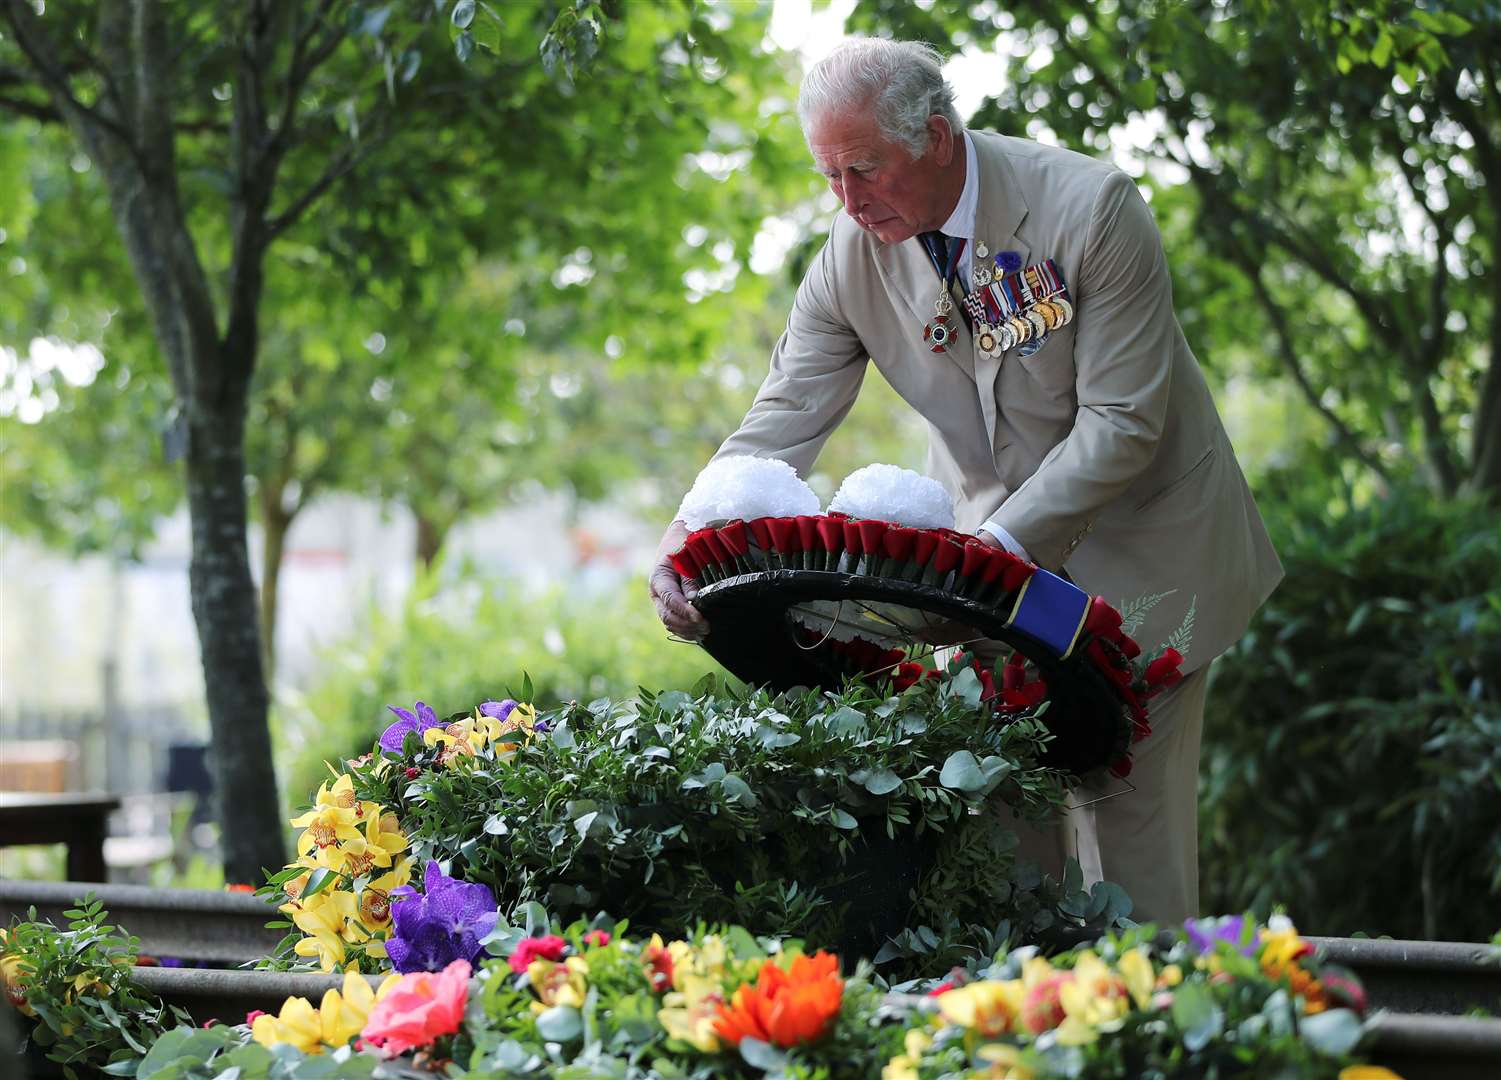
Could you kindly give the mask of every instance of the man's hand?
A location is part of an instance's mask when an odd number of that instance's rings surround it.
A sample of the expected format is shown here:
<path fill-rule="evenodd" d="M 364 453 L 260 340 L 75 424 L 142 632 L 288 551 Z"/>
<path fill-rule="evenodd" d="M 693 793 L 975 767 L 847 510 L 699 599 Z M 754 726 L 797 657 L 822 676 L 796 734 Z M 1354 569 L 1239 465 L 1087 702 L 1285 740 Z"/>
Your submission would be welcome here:
<path fill-rule="evenodd" d="M 679 520 L 670 524 L 659 545 L 649 579 L 649 589 L 658 617 L 670 632 L 688 640 L 701 641 L 709 631 L 708 623 L 689 600 L 697 592 L 691 580 L 685 583 L 671 562 L 671 554 L 681 548 L 688 534 L 687 526 Z"/>

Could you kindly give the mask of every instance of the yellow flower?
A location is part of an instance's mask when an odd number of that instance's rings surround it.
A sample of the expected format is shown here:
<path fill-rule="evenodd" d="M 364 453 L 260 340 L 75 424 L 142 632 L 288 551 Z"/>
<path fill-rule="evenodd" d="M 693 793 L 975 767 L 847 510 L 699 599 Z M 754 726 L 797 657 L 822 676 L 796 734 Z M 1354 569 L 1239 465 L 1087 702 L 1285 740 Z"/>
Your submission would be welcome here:
<path fill-rule="evenodd" d="M 1032 1069 L 1023 1064 L 1020 1049 L 1009 1044 L 997 1043 L 982 1045 L 976 1052 L 977 1057 L 990 1063 L 990 1068 L 982 1075 L 989 1080 L 1034 1080 L 1035 1074 Z"/>
<path fill-rule="evenodd" d="M 1059 1026 L 1059 1041 L 1065 1044 L 1080 1044 L 1093 1041 L 1099 1031 L 1116 1029 L 1130 1008 L 1126 983 L 1090 950 L 1080 952 L 1073 971 L 1075 977 L 1059 987 L 1059 1000 L 1068 1018 Z"/>
<path fill-rule="evenodd" d="M 345 890 L 327 889 L 310 898 L 280 906 L 279 910 L 290 916 L 293 922 L 306 936 L 295 944 L 294 951 L 301 956 L 317 958 L 323 972 L 331 972 L 339 968 L 345 961 L 345 942 L 358 942 L 366 936 L 353 920 L 356 914 L 356 901 L 353 894 Z"/>
<path fill-rule="evenodd" d="M 367 801 L 359 804 L 356 811 L 360 831 L 353 837 L 330 846 L 317 848 L 315 863 L 346 875 L 352 879 L 392 865 L 396 856 L 406 850 L 409 841 L 398 828 L 386 828 L 396 820 L 393 815 L 384 812 L 379 804 Z"/>
<path fill-rule="evenodd" d="M 1157 980 L 1156 986 L 1160 989 L 1167 989 L 1179 985 L 1182 981 L 1182 971 L 1178 964 L 1169 964 L 1164 967 Z"/>
<path fill-rule="evenodd" d="M 357 973 L 346 973 L 341 990 L 331 988 L 326 991 L 319 1008 L 315 1010 L 307 998 L 291 997 L 285 1000 L 278 1016 L 260 1015 L 252 1024 L 252 1035 L 256 1041 L 269 1048 L 281 1043 L 291 1044 L 305 1054 L 321 1054 L 325 1048 L 336 1048 L 348 1045 L 362 1030 L 372 1008 L 399 979 L 395 974 L 388 975 L 377 990 L 372 991 L 367 980 Z"/>
<path fill-rule="evenodd" d="M 1028 990 L 1054 976 L 1057 972 L 1046 958 L 1041 956 L 1031 956 L 1023 964 L 1022 981 Z"/>
<path fill-rule="evenodd" d="M 1001 981 L 985 980 L 967 984 L 944 993 L 937 998 L 940 1013 L 947 1022 L 978 1032 L 981 1036 L 992 1037 L 1012 1031 L 1022 1007 L 1026 990 L 1024 983 L 1019 980 Z"/>
<path fill-rule="evenodd" d="M 1343 1068 L 1337 1080 L 1403 1080 L 1400 1075 L 1385 1067 L 1373 1065 L 1356 1065 Z"/>
<path fill-rule="evenodd" d="M 357 827 L 357 803 L 351 778 L 346 774 L 339 777 L 331 788 L 326 782 L 321 784 L 312 809 L 291 821 L 292 826 L 305 830 L 298 840 L 298 854 L 305 854 L 316 848 L 327 848 L 343 840 L 356 839 L 359 835 Z"/>
<path fill-rule="evenodd" d="M 1137 948 L 1128 951 L 1117 961 L 1117 968 L 1134 1003 L 1138 1009 L 1146 1009 L 1150 1003 L 1151 997 L 1156 984 L 1157 976 L 1144 949 Z"/>
<path fill-rule="evenodd" d="M 263 1014 L 255 1019 L 252 1025 L 253 1038 L 267 1048 L 280 1044 L 289 1044 L 306 1054 L 320 1054 L 323 1050 L 320 1012 L 304 997 L 289 997 L 284 1002 L 278 1015 Z"/>
<path fill-rule="evenodd" d="M 893 1058 L 882 1070 L 882 1080 L 919 1080 L 918 1069 L 921 1063 L 922 1054 L 932 1042 L 932 1038 L 923 1031 L 915 1029 L 906 1033 L 904 1043 L 904 1053 Z"/>
<path fill-rule="evenodd" d="M 36 1015 L 35 1010 L 26 1002 L 25 991 L 27 977 L 34 974 L 34 969 L 17 951 L 10 951 L 15 947 L 10 944 L 10 933 L 4 928 L 0 928 L 0 984 L 3 988 L 5 996 L 12 1006 L 24 1015 L 31 1017 Z"/>
<path fill-rule="evenodd" d="M 704 1053 L 716 1053 L 720 1048 L 720 1042 L 715 1030 L 719 1007 L 724 1004 L 723 985 L 718 979 L 688 972 L 679 975 L 677 980 L 681 988 L 664 995 L 664 1007 L 658 1011 L 658 1019 L 669 1036 L 687 1043 Z"/>
<path fill-rule="evenodd" d="M 531 1004 L 533 1011 L 539 1013 L 552 1006 L 565 1005 L 582 1008 L 588 988 L 588 964 L 582 957 L 568 957 L 561 963 L 540 959 L 532 961 L 527 970 L 531 986 L 540 1000 Z"/>

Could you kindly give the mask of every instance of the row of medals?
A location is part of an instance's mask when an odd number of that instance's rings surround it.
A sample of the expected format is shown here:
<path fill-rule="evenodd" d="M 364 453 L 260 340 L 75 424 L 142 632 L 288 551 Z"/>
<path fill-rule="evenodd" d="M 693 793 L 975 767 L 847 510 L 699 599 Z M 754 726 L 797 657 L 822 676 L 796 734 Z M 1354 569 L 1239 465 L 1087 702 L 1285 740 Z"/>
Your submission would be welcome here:
<path fill-rule="evenodd" d="M 977 293 L 999 279 L 999 270 L 978 261 L 971 275 L 975 290 L 966 300 L 970 314 L 978 328 L 975 337 L 976 347 L 985 355 L 995 358 L 1010 349 L 1040 338 L 1048 332 L 1071 321 L 1073 314 L 1072 304 L 1061 292 L 1042 298 L 999 325 L 992 324 L 986 320 L 987 312 Z M 952 331 L 948 324 L 953 308 L 952 298 L 946 286 L 941 286 L 935 305 L 934 318 L 925 329 L 924 339 L 936 353 L 944 351 L 952 338 Z M 984 242 L 975 244 L 974 257 L 983 261 L 990 254 Z"/>

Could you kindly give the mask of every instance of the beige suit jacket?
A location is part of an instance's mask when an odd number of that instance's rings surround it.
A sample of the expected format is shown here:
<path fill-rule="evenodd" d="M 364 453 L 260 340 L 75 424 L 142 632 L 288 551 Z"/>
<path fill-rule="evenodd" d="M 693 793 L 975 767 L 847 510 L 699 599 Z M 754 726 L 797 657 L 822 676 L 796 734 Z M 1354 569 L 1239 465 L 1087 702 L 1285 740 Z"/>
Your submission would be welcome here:
<path fill-rule="evenodd" d="M 1013 348 L 997 359 L 981 354 L 955 311 L 956 338 L 945 353 L 933 354 L 920 339 L 937 295 L 938 279 L 917 239 L 885 245 L 841 213 L 797 293 L 787 328 L 774 350 L 769 373 L 742 424 L 715 455 L 750 454 L 782 458 L 806 475 L 824 442 L 853 405 L 868 359 L 928 423 L 930 437 L 928 469 L 955 497 L 958 528 L 971 532 L 988 519 L 1004 527 L 1046 569 L 1065 569 L 1080 587 L 1124 609 L 1129 629 L 1147 651 L 1186 638 L 1184 671 L 1202 666 L 1234 642 L 1283 573 L 1195 358 L 1173 313 L 1169 270 L 1151 213 L 1130 178 L 1109 164 L 1032 141 L 973 131 L 981 183 L 975 235 L 994 253 L 1015 250 L 1026 265 L 1053 258 L 1068 285 L 1076 316 L 1028 357 Z"/>

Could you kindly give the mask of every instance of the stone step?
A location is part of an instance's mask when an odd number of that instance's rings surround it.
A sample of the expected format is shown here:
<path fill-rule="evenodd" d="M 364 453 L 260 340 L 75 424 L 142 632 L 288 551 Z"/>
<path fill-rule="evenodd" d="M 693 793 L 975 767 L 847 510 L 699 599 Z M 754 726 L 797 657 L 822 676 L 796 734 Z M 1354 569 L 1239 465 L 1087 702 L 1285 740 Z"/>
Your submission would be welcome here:
<path fill-rule="evenodd" d="M 90 891 L 103 903 L 109 923 L 139 938 L 141 953 L 158 958 L 167 957 L 220 965 L 237 965 L 265 958 L 288 931 L 266 928 L 266 922 L 281 918 L 274 906 L 251 894 L 210 890 L 164 889 L 130 885 L 4 880 L 0 882 L 0 922 L 8 926 L 12 917 L 25 919 L 28 908 L 35 906 L 38 916 L 64 928 L 68 921 L 62 913 L 77 906 L 77 901 Z"/>
<path fill-rule="evenodd" d="M 1501 951 L 1487 944 L 1473 943 L 1328 937 L 1308 937 L 1327 959 L 1352 969 L 1363 982 L 1371 1007 L 1412 1014 L 1460 1015 L 1476 1010 L 1501 1016 Z"/>

